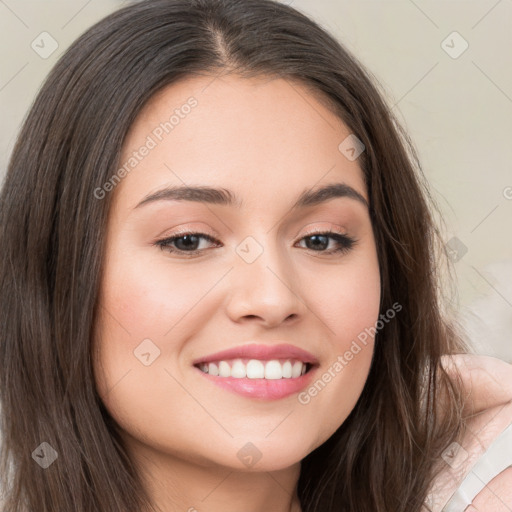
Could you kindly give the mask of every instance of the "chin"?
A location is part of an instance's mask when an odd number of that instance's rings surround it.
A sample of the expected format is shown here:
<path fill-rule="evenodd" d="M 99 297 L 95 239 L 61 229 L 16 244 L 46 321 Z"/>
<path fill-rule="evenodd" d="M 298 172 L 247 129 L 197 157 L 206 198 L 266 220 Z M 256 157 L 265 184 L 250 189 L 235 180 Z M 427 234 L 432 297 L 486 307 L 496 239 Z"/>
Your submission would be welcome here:
<path fill-rule="evenodd" d="M 193 462 L 200 465 L 209 467 L 214 466 L 221 466 L 237 472 L 268 472 L 284 470 L 298 464 L 310 452 L 303 443 L 299 445 L 286 443 L 284 439 L 276 436 L 275 440 L 266 439 L 262 436 L 261 440 L 252 438 L 236 439 L 230 439 L 229 444 L 218 445 L 218 452 L 201 455 L 199 459 L 194 458 Z"/>

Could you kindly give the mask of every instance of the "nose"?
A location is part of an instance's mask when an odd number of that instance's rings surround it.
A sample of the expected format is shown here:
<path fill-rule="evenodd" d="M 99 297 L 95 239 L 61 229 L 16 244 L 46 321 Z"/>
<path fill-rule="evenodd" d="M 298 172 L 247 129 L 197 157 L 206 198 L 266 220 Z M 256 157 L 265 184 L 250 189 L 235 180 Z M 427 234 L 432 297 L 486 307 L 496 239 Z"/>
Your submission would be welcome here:
<path fill-rule="evenodd" d="M 235 322 L 258 322 L 267 327 L 276 327 L 285 322 L 289 324 L 297 321 L 303 316 L 306 309 L 301 293 L 300 282 L 292 266 L 286 263 L 283 254 L 279 255 L 276 250 L 266 247 L 258 258 L 250 263 L 237 256 L 234 270 L 231 274 L 231 292 L 227 308 L 227 314 Z"/>

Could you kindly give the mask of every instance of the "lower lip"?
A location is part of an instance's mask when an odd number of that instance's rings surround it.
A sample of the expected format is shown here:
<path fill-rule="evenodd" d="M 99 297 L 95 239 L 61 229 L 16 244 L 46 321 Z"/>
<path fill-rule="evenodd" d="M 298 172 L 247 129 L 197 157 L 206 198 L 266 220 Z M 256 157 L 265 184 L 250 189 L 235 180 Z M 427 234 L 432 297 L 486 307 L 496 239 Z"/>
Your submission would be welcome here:
<path fill-rule="evenodd" d="M 212 376 L 196 368 L 203 376 L 218 386 L 240 395 L 256 399 L 271 400 L 278 400 L 299 392 L 309 384 L 317 367 L 313 367 L 308 372 L 301 376 L 296 378 L 268 379 L 259 378 L 259 379 L 240 378 Z"/>

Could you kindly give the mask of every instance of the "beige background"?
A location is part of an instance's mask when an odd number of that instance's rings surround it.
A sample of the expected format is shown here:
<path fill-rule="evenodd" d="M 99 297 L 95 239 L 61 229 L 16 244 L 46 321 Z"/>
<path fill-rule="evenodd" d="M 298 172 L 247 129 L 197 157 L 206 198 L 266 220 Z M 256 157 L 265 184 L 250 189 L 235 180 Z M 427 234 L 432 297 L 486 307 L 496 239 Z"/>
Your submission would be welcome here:
<path fill-rule="evenodd" d="M 314 17 L 360 58 L 387 91 L 387 100 L 408 130 L 418 150 L 427 176 L 447 222 L 446 242 L 456 237 L 467 251 L 456 263 L 460 300 L 461 319 L 468 328 L 477 351 L 512 361 L 512 16 L 512 0 L 423 0 L 285 0 L 290 4 Z M 0 0 L 0 40 L 1 44 L 0 75 L 0 177 L 3 178 L 16 135 L 29 106 L 49 69 L 73 40 L 95 22 L 124 3 L 112 0 L 78 0 L 56 1 Z M 58 42 L 58 48 L 49 58 L 42 58 L 30 45 L 43 32 L 47 32 Z"/>

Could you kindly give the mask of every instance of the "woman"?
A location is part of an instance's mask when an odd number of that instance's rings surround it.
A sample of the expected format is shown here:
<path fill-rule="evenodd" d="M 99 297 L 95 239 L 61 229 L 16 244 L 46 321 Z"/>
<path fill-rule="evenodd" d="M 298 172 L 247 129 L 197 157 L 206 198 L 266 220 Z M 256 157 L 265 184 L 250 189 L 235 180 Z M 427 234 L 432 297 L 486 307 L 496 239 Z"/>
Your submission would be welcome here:
<path fill-rule="evenodd" d="M 154 0 L 134 4 L 107 17 L 82 35 L 55 66 L 31 109 L 14 150 L 1 198 L 1 306 L 6 315 L 0 343 L 5 511 L 171 511 L 415 511 L 433 509 L 448 500 L 465 475 L 453 473 L 463 465 L 448 464 L 456 442 L 463 446 L 479 418 L 499 429 L 496 418 L 512 420 L 506 405 L 512 400 L 510 365 L 491 359 L 452 355 L 467 352 L 463 335 L 444 308 L 438 281 L 444 263 L 441 238 L 430 213 L 434 206 L 413 149 L 363 67 L 325 31 L 294 9 L 268 0 Z M 499 370 L 509 384 L 499 393 L 484 377 Z M 484 426 L 488 439 L 499 434 Z"/>

